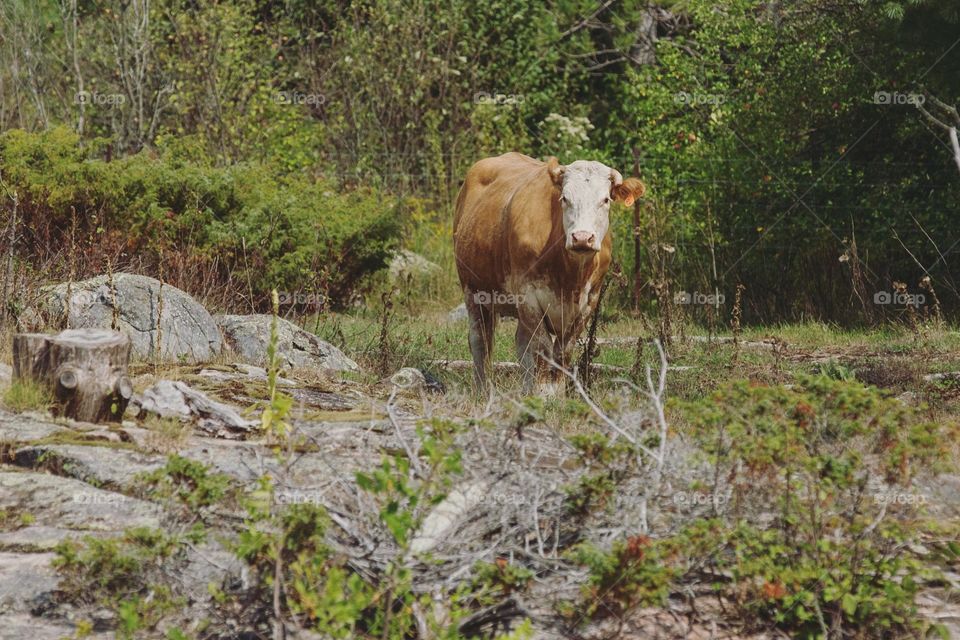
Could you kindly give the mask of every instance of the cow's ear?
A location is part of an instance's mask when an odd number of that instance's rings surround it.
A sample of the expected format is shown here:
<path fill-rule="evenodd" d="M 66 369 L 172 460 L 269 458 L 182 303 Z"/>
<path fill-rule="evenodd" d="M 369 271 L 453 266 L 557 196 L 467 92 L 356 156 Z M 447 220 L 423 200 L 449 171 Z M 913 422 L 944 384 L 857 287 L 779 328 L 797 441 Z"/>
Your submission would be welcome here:
<path fill-rule="evenodd" d="M 630 177 L 618 183 L 615 181 L 611 188 L 611 197 L 615 200 L 621 202 L 627 206 L 631 206 L 635 200 L 643 196 L 646 190 L 645 185 L 637 178 Z"/>
<path fill-rule="evenodd" d="M 556 157 L 549 157 L 546 163 L 548 174 L 549 174 L 554 184 L 558 187 L 562 187 L 563 176 L 565 169 L 565 165 L 560 165 Z"/>

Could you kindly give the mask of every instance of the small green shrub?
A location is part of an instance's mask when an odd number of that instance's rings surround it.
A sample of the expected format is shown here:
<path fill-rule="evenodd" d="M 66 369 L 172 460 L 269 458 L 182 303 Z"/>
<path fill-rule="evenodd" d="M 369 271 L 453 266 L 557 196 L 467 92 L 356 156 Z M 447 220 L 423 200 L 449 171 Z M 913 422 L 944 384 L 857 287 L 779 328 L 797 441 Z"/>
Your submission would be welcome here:
<path fill-rule="evenodd" d="M 161 531 L 147 528 L 135 528 L 127 531 L 120 537 L 102 539 L 87 535 L 81 541 L 67 540 L 59 543 L 55 549 L 56 556 L 52 563 L 61 576 L 60 589 L 67 595 L 68 599 L 93 604 L 112 604 L 122 599 L 135 597 L 147 587 L 147 565 L 161 559 L 171 557 L 179 547 L 174 538 Z"/>
<path fill-rule="evenodd" d="M 224 500 L 228 495 L 231 484 L 231 477 L 218 473 L 212 473 L 206 465 L 175 454 L 168 457 L 165 467 L 141 476 L 142 481 L 149 487 L 148 492 L 153 498 L 174 498 L 191 511 L 217 504 Z"/>
<path fill-rule="evenodd" d="M 576 483 L 566 488 L 568 509 L 573 516 L 584 518 L 594 512 L 608 508 L 616 493 L 617 488 L 633 467 L 635 463 L 635 455 L 631 446 L 625 441 L 611 443 L 607 437 L 598 433 L 573 435 L 570 440 L 577 450 L 581 464 L 587 468 L 588 472 L 580 476 Z"/>
<path fill-rule="evenodd" d="M 337 557 L 325 542 L 324 535 L 330 521 L 322 506 L 310 504 L 295 504 L 275 513 L 271 507 L 274 501 L 273 488 L 268 480 L 262 479 L 259 489 L 250 496 L 246 505 L 248 515 L 245 528 L 241 531 L 234 548 L 236 555 L 254 569 L 258 579 L 259 600 L 270 603 L 279 565 L 284 588 L 284 608 L 295 614 L 309 628 L 319 631 L 332 638 L 356 638 L 357 627 L 371 603 L 374 593 L 356 573 L 352 573 L 345 565 L 345 559 Z"/>
<path fill-rule="evenodd" d="M 174 596 L 170 588 L 166 586 L 152 586 L 147 595 L 137 595 L 121 601 L 117 604 L 118 630 L 118 637 L 124 640 L 133 640 L 140 637 L 146 632 L 154 630 L 163 618 L 167 615 L 181 610 L 185 607 L 187 602 L 186 598 Z M 182 635 L 166 636 L 173 638 L 186 638 Z"/>
<path fill-rule="evenodd" d="M 516 564 L 512 564 L 504 558 L 498 558 L 494 563 L 478 562 L 473 568 L 473 575 L 470 581 L 463 583 L 461 593 L 458 598 L 464 605 L 481 606 L 491 606 L 501 601 L 512 593 L 518 591 L 524 591 L 534 576 L 532 571 Z"/>
<path fill-rule="evenodd" d="M 645 536 L 633 536 L 615 543 L 610 551 L 603 551 L 588 543 L 581 543 L 568 552 L 567 557 L 576 563 L 587 567 L 590 573 L 587 582 L 582 589 L 582 599 L 575 603 L 567 603 L 561 607 L 561 613 L 579 620 L 587 618 L 601 618 L 612 615 L 619 617 L 636 607 L 662 605 L 665 601 L 676 573 L 662 552 L 662 547 Z"/>

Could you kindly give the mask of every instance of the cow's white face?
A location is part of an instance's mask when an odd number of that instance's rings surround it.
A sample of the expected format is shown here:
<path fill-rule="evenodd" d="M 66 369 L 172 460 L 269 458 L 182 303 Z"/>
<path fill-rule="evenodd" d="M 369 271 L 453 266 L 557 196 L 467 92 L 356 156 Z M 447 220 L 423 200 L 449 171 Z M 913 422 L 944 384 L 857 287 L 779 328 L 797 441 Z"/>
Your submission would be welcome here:
<path fill-rule="evenodd" d="M 603 239 L 606 235 L 609 227 L 609 215 L 612 195 L 611 188 L 623 180 L 618 172 L 599 162 L 593 161 L 576 161 L 568 165 L 551 168 L 551 174 L 559 189 L 559 194 L 565 238 L 565 246 L 567 250 L 587 257 L 600 250 Z"/>

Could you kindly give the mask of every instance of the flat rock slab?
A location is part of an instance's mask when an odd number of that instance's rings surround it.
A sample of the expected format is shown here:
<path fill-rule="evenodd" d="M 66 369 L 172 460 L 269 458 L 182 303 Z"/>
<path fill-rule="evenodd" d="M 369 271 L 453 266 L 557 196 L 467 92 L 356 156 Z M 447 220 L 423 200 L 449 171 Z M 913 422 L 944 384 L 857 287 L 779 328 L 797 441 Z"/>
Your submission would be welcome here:
<path fill-rule="evenodd" d="M 205 464 L 215 472 L 224 474 L 246 483 L 256 481 L 260 475 L 276 469 L 275 457 L 267 448 L 260 444 L 237 441 L 218 440 L 192 437 L 178 454 L 186 458 Z"/>
<path fill-rule="evenodd" d="M 25 614 L 0 615 L 0 640 L 61 640 L 75 637 L 76 628 L 72 625 L 60 623 L 32 616 Z M 115 634 L 94 632 L 84 636 L 84 640 L 115 640 Z"/>
<path fill-rule="evenodd" d="M 42 417 L 31 414 L 15 414 L 0 410 L 0 441 L 21 443 L 39 440 L 59 434 L 69 433 L 70 429 L 64 426 L 56 424 Z"/>
<path fill-rule="evenodd" d="M 141 527 L 157 528 L 160 523 L 161 509 L 158 505 L 94 487 L 78 480 L 41 473 L 25 471 L 0 471 L 0 508 L 21 514 L 28 513 L 33 519 L 33 525 L 64 528 L 80 531 L 111 531 L 120 532 L 131 527 Z"/>
<path fill-rule="evenodd" d="M 296 403 L 302 403 L 308 406 L 329 411 L 350 411 L 356 407 L 356 403 L 350 399 L 340 394 L 309 388 L 293 388 L 282 391 L 292 397 Z"/>
<path fill-rule="evenodd" d="M 57 588 L 58 578 L 53 568 L 50 567 L 50 562 L 56 555 L 52 553 L 12 553 L 0 552 L 0 613 L 27 612 L 39 604 Z M 0 626 L 0 637 L 6 631 Z M 33 637 L 31 634 L 23 637 Z"/>
<path fill-rule="evenodd" d="M 167 461 L 164 456 L 142 453 L 133 450 L 92 445 L 67 445 L 53 444 L 28 446 L 16 450 L 13 457 L 16 465 L 34 469 L 45 467 L 54 468 L 58 475 L 76 479 L 99 487 L 121 489 L 134 485 L 138 475 L 150 472 L 163 467 Z"/>
<path fill-rule="evenodd" d="M 68 539 L 79 539 L 86 536 L 101 537 L 107 537 L 114 532 L 98 532 L 80 531 L 50 526 L 43 526 L 32 525 L 9 531 L 0 531 L 0 551 L 10 552 L 33 553 L 47 552 L 51 551 L 60 543 Z"/>

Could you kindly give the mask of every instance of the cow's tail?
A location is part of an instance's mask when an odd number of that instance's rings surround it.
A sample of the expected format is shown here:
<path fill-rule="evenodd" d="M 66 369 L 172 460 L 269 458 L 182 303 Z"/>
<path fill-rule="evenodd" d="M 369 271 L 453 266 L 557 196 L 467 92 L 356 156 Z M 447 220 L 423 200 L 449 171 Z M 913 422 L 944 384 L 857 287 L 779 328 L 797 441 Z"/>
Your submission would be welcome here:
<path fill-rule="evenodd" d="M 453 223 L 453 232 L 456 233 L 457 227 L 463 212 L 464 203 L 466 198 L 467 184 L 466 177 L 458 193 L 455 205 L 455 209 Z"/>

